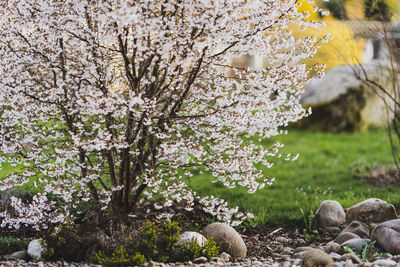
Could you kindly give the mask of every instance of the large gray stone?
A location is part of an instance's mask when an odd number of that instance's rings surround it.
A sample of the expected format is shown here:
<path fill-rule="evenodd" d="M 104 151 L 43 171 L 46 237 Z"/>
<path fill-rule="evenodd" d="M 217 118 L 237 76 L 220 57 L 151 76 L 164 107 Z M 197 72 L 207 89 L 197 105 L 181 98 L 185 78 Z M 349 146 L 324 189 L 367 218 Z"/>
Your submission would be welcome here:
<path fill-rule="evenodd" d="M 364 77 L 362 68 L 358 66 L 343 65 L 331 69 L 320 79 L 312 81 L 305 86 L 305 90 L 300 102 L 306 106 L 312 106 L 313 114 L 297 123 L 299 126 L 318 130 L 332 131 L 353 130 L 363 130 L 372 126 L 382 126 L 386 125 L 388 116 L 386 110 L 386 105 L 383 99 L 356 77 Z M 373 80 L 390 91 L 391 85 L 388 71 L 385 71 L 378 62 L 374 62 L 363 66 L 363 67 L 369 79 Z"/>
<path fill-rule="evenodd" d="M 347 232 L 343 232 L 337 236 L 334 240 L 335 243 L 341 244 L 347 241 L 348 240 L 355 238 L 359 238 L 359 236 L 353 233 Z"/>
<path fill-rule="evenodd" d="M 39 260 L 41 257 L 43 251 L 45 250 L 40 243 L 38 239 L 34 239 L 29 243 L 27 253 L 30 258 L 34 260 Z"/>
<path fill-rule="evenodd" d="M 229 254 L 234 258 L 245 258 L 247 253 L 247 248 L 243 240 L 236 230 L 230 226 L 224 223 L 220 223 L 216 222 L 209 225 L 204 228 L 202 232 L 207 238 L 212 237 L 216 243 L 220 246 L 220 252 L 225 252 Z"/>
<path fill-rule="evenodd" d="M 381 259 L 377 260 L 373 262 L 374 266 L 385 267 L 391 267 L 398 266 L 398 263 L 392 260 L 386 259 Z"/>
<path fill-rule="evenodd" d="M 332 200 L 326 200 L 322 202 L 321 202 L 320 206 L 316 212 L 315 213 L 313 219 L 313 226 L 318 228 L 337 227 L 344 223 L 345 223 L 345 213 L 340 203 L 336 201 Z"/>
<path fill-rule="evenodd" d="M 26 260 L 27 256 L 27 251 L 25 250 L 21 251 L 19 251 L 15 252 L 10 255 L 3 255 L 2 258 L 6 260 L 14 260 L 18 259 L 22 260 Z"/>
<path fill-rule="evenodd" d="M 319 249 L 313 249 L 307 251 L 302 255 L 303 265 L 310 266 L 323 266 L 328 265 L 334 262 L 332 258 L 326 253 L 323 250 Z"/>
<path fill-rule="evenodd" d="M 330 253 L 334 252 L 335 253 L 339 253 L 341 249 L 341 245 L 337 243 L 333 242 L 329 242 L 325 247 L 325 251 L 326 253 Z"/>
<path fill-rule="evenodd" d="M 371 234 L 371 240 L 375 240 L 377 245 L 379 246 L 387 252 L 393 254 L 400 254 L 400 219 L 395 219 L 384 222 L 380 224 L 374 228 Z"/>
<path fill-rule="evenodd" d="M 394 206 L 382 200 L 375 198 L 369 199 L 356 204 L 349 208 L 346 213 L 346 222 L 350 223 L 355 220 L 367 222 L 377 223 L 397 218 L 398 216 L 394 207 Z"/>
<path fill-rule="evenodd" d="M 347 241 L 341 244 L 342 249 L 341 252 L 342 253 L 346 252 L 345 251 L 343 248 L 347 246 L 348 247 L 350 247 L 357 252 L 361 254 L 362 251 L 364 246 L 368 245 L 370 242 L 370 240 L 369 239 L 355 238 L 353 239 L 347 240 Z"/>
<path fill-rule="evenodd" d="M 364 238 L 368 238 L 369 236 L 369 226 L 366 224 L 362 222 L 358 221 L 353 221 L 341 232 L 350 232 L 358 235 L 359 237 Z"/>

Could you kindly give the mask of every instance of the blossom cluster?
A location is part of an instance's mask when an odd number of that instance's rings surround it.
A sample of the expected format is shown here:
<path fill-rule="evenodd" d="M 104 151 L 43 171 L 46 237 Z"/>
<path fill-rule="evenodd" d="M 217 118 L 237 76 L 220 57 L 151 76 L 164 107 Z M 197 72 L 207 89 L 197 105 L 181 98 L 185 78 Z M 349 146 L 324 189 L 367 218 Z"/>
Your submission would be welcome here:
<path fill-rule="evenodd" d="M 216 180 L 229 187 L 245 186 L 250 194 L 274 181 L 255 166 L 255 162 L 272 168 L 271 158 L 281 156 L 279 143 L 265 148 L 250 137 L 257 135 L 261 139 L 281 134 L 281 128 L 309 114 L 298 102 L 305 83 L 310 79 L 310 70 L 300 62 L 314 54 L 321 40 L 310 38 L 294 38 L 290 29 L 294 24 L 301 29 L 323 26 L 319 23 L 307 20 L 308 14 L 298 12 L 298 0 L 251 0 L 181 0 L 166 1 L 140 0 L 136 1 L 120 0 L 8 0 L 0 3 L 0 163 L 19 166 L 19 171 L 10 174 L 0 182 L 0 190 L 6 190 L 12 187 L 35 186 L 39 192 L 31 204 L 13 198 L 15 210 L 12 214 L 4 211 L 2 226 L 18 227 L 22 224 L 44 227 L 48 224 L 66 221 L 80 202 L 88 202 L 97 214 L 108 212 L 115 215 L 132 212 L 143 196 L 151 197 L 155 193 L 163 195 L 167 199 L 184 203 L 189 210 L 196 200 L 205 206 L 205 210 L 232 224 L 237 224 L 244 215 L 235 208 L 229 208 L 226 202 L 213 197 L 197 195 L 185 182 L 194 169 L 210 172 Z M 268 64 L 261 70 L 249 67 L 239 68 L 231 66 L 231 59 L 245 54 L 254 54 L 264 58 Z M 235 73 L 234 78 L 226 75 L 228 68 Z M 295 159 L 297 155 L 284 155 L 288 160 Z"/>

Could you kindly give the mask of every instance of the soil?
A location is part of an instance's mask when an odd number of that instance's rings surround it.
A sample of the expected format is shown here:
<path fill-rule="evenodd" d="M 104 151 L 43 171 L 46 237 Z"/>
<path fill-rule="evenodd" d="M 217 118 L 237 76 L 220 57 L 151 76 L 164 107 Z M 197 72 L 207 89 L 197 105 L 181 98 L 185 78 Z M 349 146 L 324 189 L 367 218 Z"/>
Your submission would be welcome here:
<path fill-rule="evenodd" d="M 238 230 L 244 240 L 246 244 L 248 251 L 248 257 L 264 257 L 273 256 L 277 254 L 288 254 L 287 248 L 295 249 L 295 248 L 307 245 L 303 234 L 297 229 L 287 229 L 276 227 L 272 227 L 260 226 L 260 227 Z M 287 238 L 287 242 L 277 239 L 279 237 Z"/>
<path fill-rule="evenodd" d="M 200 232 L 208 224 L 214 222 L 213 217 L 205 213 L 199 205 L 195 205 L 193 211 L 186 211 L 184 207 L 173 204 L 172 206 L 164 207 L 162 202 L 154 203 L 147 202 L 141 204 L 141 208 L 137 209 L 135 213 L 129 216 L 127 226 L 105 232 L 111 233 L 111 239 L 116 240 L 124 238 L 128 235 L 136 235 L 138 228 L 139 230 L 145 221 L 150 221 L 160 225 L 164 220 L 158 216 L 163 213 L 167 213 L 171 215 L 171 219 L 179 222 L 183 231 L 193 231 Z M 266 226 L 250 227 L 245 228 L 242 226 L 237 229 L 246 244 L 248 251 L 247 253 L 248 257 L 265 257 L 289 254 L 288 250 L 292 250 L 297 247 L 313 245 L 318 246 L 318 242 L 313 244 L 306 242 L 306 238 L 300 229 L 292 229 Z M 23 239 L 29 238 L 29 239 L 41 237 L 47 233 L 41 232 L 33 232 L 22 227 L 18 230 L 6 229 L 1 230 L 0 235 Z M 105 240 L 103 239 L 100 234 L 100 240 Z"/>
<path fill-rule="evenodd" d="M 358 177 L 365 182 L 373 186 L 381 188 L 384 188 L 388 186 L 400 186 L 400 172 L 393 166 L 377 166 L 373 168 L 366 174 L 360 175 Z"/>

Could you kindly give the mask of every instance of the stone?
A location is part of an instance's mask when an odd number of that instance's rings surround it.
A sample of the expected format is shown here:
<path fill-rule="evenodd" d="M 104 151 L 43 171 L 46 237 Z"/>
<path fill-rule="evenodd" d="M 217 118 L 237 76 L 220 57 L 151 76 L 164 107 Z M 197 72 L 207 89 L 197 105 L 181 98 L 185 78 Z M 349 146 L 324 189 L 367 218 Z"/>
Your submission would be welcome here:
<path fill-rule="evenodd" d="M 305 246 L 301 247 L 299 247 L 295 248 L 293 252 L 296 253 L 303 252 L 314 249 L 313 247 Z"/>
<path fill-rule="evenodd" d="M 202 247 L 206 244 L 207 240 L 202 234 L 195 232 L 189 231 L 185 231 L 187 232 L 183 232 L 180 237 L 180 243 L 190 242 L 195 241 L 198 245 Z"/>
<path fill-rule="evenodd" d="M 382 73 L 380 64 L 376 63 L 371 63 L 363 66 L 344 65 L 335 67 L 327 71 L 323 77 L 319 79 L 311 81 L 305 85 L 305 90 L 300 101 L 302 105 L 313 109 L 313 114 L 295 124 L 300 127 L 316 130 L 339 132 L 340 131 L 361 131 L 373 126 L 385 126 L 392 115 L 386 113 L 385 97 L 382 98 L 367 86 L 365 86 L 361 80 L 356 77 L 355 73 L 363 77 L 363 68 L 367 74 L 368 77 L 389 90 L 394 87 L 390 83 L 389 72 Z"/>
<path fill-rule="evenodd" d="M 285 247 L 282 249 L 282 253 L 289 254 L 293 254 L 293 249 L 289 247 Z"/>
<path fill-rule="evenodd" d="M 335 262 L 331 264 L 330 267 L 343 267 L 343 264 L 338 262 Z"/>
<path fill-rule="evenodd" d="M 360 238 L 359 236 L 353 233 L 347 232 L 343 232 L 333 240 L 335 241 L 333 242 L 340 244 L 340 245 L 346 241 L 354 238 Z"/>
<path fill-rule="evenodd" d="M 320 206 L 316 212 L 315 213 L 313 218 L 312 225 L 316 228 L 321 228 L 323 229 L 329 227 L 337 227 L 342 224 L 345 223 L 345 213 L 340 203 L 336 201 L 332 200 L 326 200 L 321 202 Z"/>
<path fill-rule="evenodd" d="M 323 251 L 319 249 L 313 249 L 305 252 L 302 256 L 303 264 L 305 265 L 316 266 L 321 265 L 323 266 L 328 265 L 334 262 L 332 258 L 326 253 Z"/>
<path fill-rule="evenodd" d="M 282 243 L 288 243 L 290 240 L 284 237 L 280 236 L 275 239 L 275 240 Z"/>
<path fill-rule="evenodd" d="M 211 260 L 211 261 L 216 263 L 219 264 L 224 264 L 225 262 L 222 258 L 218 257 L 213 257 Z"/>
<path fill-rule="evenodd" d="M 43 251 L 45 250 L 40 243 L 38 239 L 34 239 L 29 243 L 27 253 L 30 258 L 37 261 L 38 260 L 40 259 Z"/>
<path fill-rule="evenodd" d="M 202 232 L 207 238 L 212 237 L 216 243 L 220 246 L 220 251 L 225 252 L 229 254 L 234 258 L 245 258 L 247 253 L 247 248 L 243 240 L 237 231 L 230 226 L 224 223 L 215 222 L 205 227 Z"/>
<path fill-rule="evenodd" d="M 369 236 L 369 226 L 366 224 L 362 222 L 358 221 L 353 221 L 341 232 L 348 232 L 356 234 L 360 237 L 363 238 L 368 238 Z"/>
<path fill-rule="evenodd" d="M 350 223 L 357 220 L 367 222 L 378 223 L 393 219 L 399 218 L 394 207 L 394 206 L 382 200 L 375 198 L 369 199 L 356 204 L 349 208 L 346 214 L 346 222 Z"/>
<path fill-rule="evenodd" d="M 362 262 L 360 258 L 356 255 L 351 253 L 347 253 L 343 255 L 342 255 L 340 259 L 340 260 L 345 261 L 351 260 L 352 263 L 360 264 Z"/>
<path fill-rule="evenodd" d="M 292 263 L 294 265 L 300 265 L 302 261 L 300 258 L 295 258 Z"/>
<path fill-rule="evenodd" d="M 397 266 L 397 262 L 393 261 L 394 260 L 384 259 L 381 259 L 374 261 L 373 264 L 381 267 L 392 267 Z"/>
<path fill-rule="evenodd" d="M 231 261 L 231 257 L 232 259 L 231 255 L 227 254 L 229 253 L 223 252 L 217 257 L 223 258 L 222 259 L 226 262 L 227 262 Z"/>
<path fill-rule="evenodd" d="M 384 222 L 380 224 L 374 228 L 371 234 L 371 240 L 376 241 L 376 245 L 382 248 L 386 252 L 393 254 L 400 254 L 400 219 L 394 219 L 396 220 L 391 220 Z"/>
<path fill-rule="evenodd" d="M 341 252 L 343 253 L 345 252 L 344 247 L 346 246 L 350 247 L 355 251 L 359 253 L 361 253 L 363 249 L 363 247 L 369 244 L 370 243 L 370 239 L 355 238 L 353 239 L 347 240 L 347 241 L 341 244 Z"/>
<path fill-rule="evenodd" d="M 330 252 L 332 253 L 329 253 L 329 255 L 332 259 L 336 261 L 341 259 L 342 255 L 339 254 L 334 252 Z"/>
<path fill-rule="evenodd" d="M 16 260 L 14 259 L 26 260 L 27 258 L 27 251 L 25 250 L 21 251 L 19 251 L 15 252 L 10 255 L 3 255 L 2 258 L 6 260 Z"/>
<path fill-rule="evenodd" d="M 325 252 L 328 253 L 334 252 L 335 253 L 339 253 L 341 249 L 341 245 L 337 243 L 333 242 L 329 243 L 325 246 Z"/>
<path fill-rule="evenodd" d="M 200 257 L 199 257 L 193 260 L 193 263 L 198 264 L 202 263 L 206 263 L 208 260 L 206 257 L 202 256 Z"/>
<path fill-rule="evenodd" d="M 349 267 L 353 267 L 354 265 L 352 259 L 347 259 L 344 263 L 344 265 L 342 266 Z"/>
<path fill-rule="evenodd" d="M 306 252 L 307 251 L 303 251 L 295 253 L 294 253 L 293 257 L 294 255 L 294 258 L 302 258 L 303 256 Z"/>

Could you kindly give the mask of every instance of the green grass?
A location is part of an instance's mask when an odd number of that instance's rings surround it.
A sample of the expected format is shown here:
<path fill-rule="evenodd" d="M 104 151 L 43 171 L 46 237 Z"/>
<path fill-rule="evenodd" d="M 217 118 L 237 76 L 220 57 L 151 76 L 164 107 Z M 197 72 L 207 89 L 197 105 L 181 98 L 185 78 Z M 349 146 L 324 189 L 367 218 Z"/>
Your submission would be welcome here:
<path fill-rule="evenodd" d="M 301 208 L 307 214 L 317 209 L 321 201 L 328 199 L 339 201 L 345 208 L 368 198 L 376 197 L 394 204 L 396 208 L 400 208 L 400 187 L 388 187 L 384 189 L 376 188 L 365 183 L 357 178 L 357 174 L 365 173 L 371 168 L 377 165 L 390 165 L 393 161 L 385 129 L 377 129 L 362 133 L 342 133 L 338 134 L 326 133 L 316 133 L 292 130 L 285 136 L 280 136 L 262 142 L 266 145 L 278 140 L 285 144 L 284 152 L 300 153 L 298 161 L 290 162 L 283 160 L 275 160 L 276 165 L 269 169 L 262 170 L 268 175 L 276 178 L 274 184 L 252 194 L 248 194 L 246 190 L 242 188 L 227 189 L 220 184 L 210 184 L 211 176 L 207 174 L 196 174 L 190 182 L 194 189 L 202 193 L 213 194 L 226 200 L 233 206 L 238 206 L 244 210 L 253 212 L 256 216 L 254 223 L 259 224 L 302 227 L 304 223 Z"/>
<path fill-rule="evenodd" d="M 212 184 L 210 174 L 196 174 L 190 180 L 190 185 L 197 191 L 204 194 L 212 194 L 225 199 L 233 206 L 239 206 L 242 210 L 253 212 L 256 216 L 253 223 L 257 225 L 272 225 L 304 227 L 304 217 L 301 208 L 307 217 L 310 211 L 315 211 L 323 200 L 330 199 L 339 201 L 345 208 L 368 198 L 376 197 L 394 204 L 396 208 L 400 208 L 400 187 L 388 187 L 384 189 L 376 188 L 365 183 L 357 178 L 358 174 L 366 173 L 371 168 L 378 165 L 390 165 L 393 161 L 387 135 L 385 129 L 376 129 L 362 133 L 316 133 L 304 131 L 290 130 L 288 135 L 261 141 L 266 145 L 270 144 L 277 140 L 281 141 L 285 146 L 281 152 L 300 153 L 298 161 L 288 162 L 282 159 L 274 159 L 275 165 L 270 169 L 262 170 L 268 175 L 277 179 L 273 184 L 253 194 L 248 194 L 244 188 L 227 189 L 222 184 Z M 0 178 L 13 171 L 19 169 L 5 164 L 0 172 Z"/>

